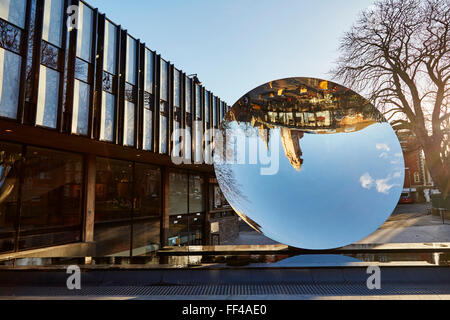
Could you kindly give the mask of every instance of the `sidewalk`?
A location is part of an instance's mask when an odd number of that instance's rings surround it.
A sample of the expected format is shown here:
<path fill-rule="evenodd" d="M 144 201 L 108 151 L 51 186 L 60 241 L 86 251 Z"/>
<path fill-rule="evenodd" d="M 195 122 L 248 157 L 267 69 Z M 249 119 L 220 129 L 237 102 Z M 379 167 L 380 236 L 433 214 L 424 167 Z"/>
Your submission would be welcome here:
<path fill-rule="evenodd" d="M 428 212 L 429 205 L 423 204 L 414 204 L 412 205 L 399 205 L 396 209 L 393 214 L 383 226 L 365 239 L 361 240 L 358 244 L 377 243 L 375 244 L 398 243 L 411 243 L 446 242 L 450 242 L 450 220 L 446 220 L 444 225 L 441 219 L 436 216 L 429 215 Z M 240 222 L 242 223 L 239 237 L 227 245 L 271 245 L 278 243 L 254 231 L 250 228 L 245 226 L 245 222 Z"/>
<path fill-rule="evenodd" d="M 360 244 L 367 243 L 400 243 L 431 242 L 450 242 L 450 219 L 443 224 L 441 217 L 428 214 L 429 205 L 414 204 L 412 205 L 399 205 L 394 213 L 382 227 L 371 235 L 359 242 Z"/>

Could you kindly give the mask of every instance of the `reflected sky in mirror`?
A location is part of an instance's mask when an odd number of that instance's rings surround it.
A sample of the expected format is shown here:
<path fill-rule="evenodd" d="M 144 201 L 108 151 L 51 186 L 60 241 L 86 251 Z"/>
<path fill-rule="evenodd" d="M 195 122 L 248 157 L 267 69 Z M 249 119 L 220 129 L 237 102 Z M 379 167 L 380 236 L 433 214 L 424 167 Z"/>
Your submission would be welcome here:
<path fill-rule="evenodd" d="M 254 228 L 276 241 L 295 247 L 307 249 L 327 249 L 340 247 L 358 242 L 378 229 L 389 217 L 395 208 L 402 191 L 405 171 L 401 146 L 393 130 L 380 113 L 366 100 L 349 89 L 327 81 L 307 78 L 292 78 L 272 82 L 255 89 L 239 100 L 229 111 L 219 133 L 216 137 L 216 143 L 223 139 L 223 149 L 216 147 L 214 156 L 216 173 L 220 185 L 227 199 L 240 216 Z"/>

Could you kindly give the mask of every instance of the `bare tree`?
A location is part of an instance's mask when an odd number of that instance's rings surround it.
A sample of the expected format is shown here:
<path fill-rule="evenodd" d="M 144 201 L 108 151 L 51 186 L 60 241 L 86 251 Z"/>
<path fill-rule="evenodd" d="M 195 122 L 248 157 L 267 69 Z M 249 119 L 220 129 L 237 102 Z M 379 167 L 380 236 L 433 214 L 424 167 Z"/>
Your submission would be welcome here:
<path fill-rule="evenodd" d="M 450 194 L 449 107 L 450 93 L 450 0 L 381 0 L 362 13 L 351 29 L 342 37 L 340 49 L 341 55 L 337 62 L 337 66 L 332 72 L 333 76 L 348 86 L 366 95 L 385 115 L 396 130 L 408 130 L 414 135 L 423 150 L 432 178 L 442 193 L 446 196 Z"/>

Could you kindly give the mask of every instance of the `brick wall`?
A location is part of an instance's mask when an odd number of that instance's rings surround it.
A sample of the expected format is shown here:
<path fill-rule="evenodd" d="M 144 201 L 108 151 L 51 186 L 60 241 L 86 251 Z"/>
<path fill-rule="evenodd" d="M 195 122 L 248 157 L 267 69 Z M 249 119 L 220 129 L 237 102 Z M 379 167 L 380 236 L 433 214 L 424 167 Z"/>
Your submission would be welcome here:
<path fill-rule="evenodd" d="M 421 159 L 419 151 L 414 151 L 410 152 L 404 152 L 405 167 L 410 169 L 405 171 L 405 179 L 404 188 L 407 188 L 416 186 L 420 186 L 424 184 L 423 179 L 423 174 L 421 164 Z M 418 174 L 419 181 L 415 181 L 415 173 L 419 173 Z"/>

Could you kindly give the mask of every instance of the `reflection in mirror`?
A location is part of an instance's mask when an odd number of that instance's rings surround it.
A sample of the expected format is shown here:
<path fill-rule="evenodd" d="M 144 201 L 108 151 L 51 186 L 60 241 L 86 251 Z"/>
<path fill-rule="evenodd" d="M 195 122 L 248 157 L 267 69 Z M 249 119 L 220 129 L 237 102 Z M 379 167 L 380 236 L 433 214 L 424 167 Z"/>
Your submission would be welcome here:
<path fill-rule="evenodd" d="M 309 78 L 292 78 L 270 82 L 255 89 L 239 100 L 228 112 L 215 139 L 215 149 L 214 158 L 216 174 L 226 198 L 243 220 L 272 239 L 291 246 L 307 249 L 331 249 L 355 243 L 369 235 L 380 227 L 392 213 L 398 201 L 402 190 L 405 171 L 402 150 L 394 131 L 379 111 L 365 99 L 349 89 L 328 81 Z"/>

